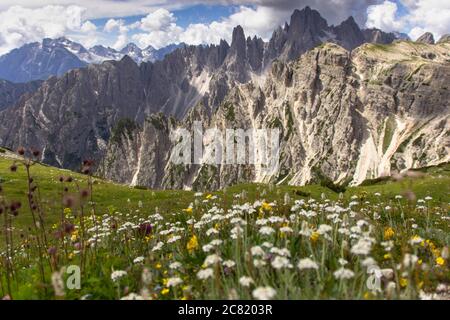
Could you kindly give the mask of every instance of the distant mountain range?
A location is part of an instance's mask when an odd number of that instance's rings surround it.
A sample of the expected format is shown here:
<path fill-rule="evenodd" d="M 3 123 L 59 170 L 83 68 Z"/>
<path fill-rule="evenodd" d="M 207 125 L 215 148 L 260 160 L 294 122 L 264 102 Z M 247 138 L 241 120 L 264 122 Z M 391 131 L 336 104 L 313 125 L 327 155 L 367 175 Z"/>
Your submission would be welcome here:
<path fill-rule="evenodd" d="M 139 64 L 143 62 L 152 62 L 163 59 L 165 55 L 184 45 L 182 44 L 174 44 L 158 49 L 156 49 L 151 46 L 144 49 L 139 48 L 136 44 L 130 43 L 119 51 L 112 48 L 99 45 L 87 49 L 80 44 L 63 37 L 55 39 L 45 39 L 40 43 L 38 42 L 27 44 L 8 53 L 0 57 L 0 79 L 6 80 L 16 83 L 20 83 L 37 80 L 45 80 L 52 76 L 60 76 L 72 69 L 81 68 L 93 63 L 101 63 L 107 60 L 120 60 L 126 55 L 132 58 L 135 62 Z"/>
<path fill-rule="evenodd" d="M 241 25 L 234 27 L 231 44 L 225 41 L 212 45 L 185 45 L 175 50 L 172 46 L 162 60 L 156 53 L 129 45 L 119 52 L 102 47 L 85 50 L 64 40 L 47 40 L 46 49 L 35 49 L 43 56 L 59 56 L 65 51 L 64 65 L 71 65 L 74 57 L 86 65 L 45 81 L 33 92 L 19 96 L 9 94 L 16 103 L 0 112 L 0 145 L 13 149 L 21 146 L 42 149 L 41 161 L 53 165 L 76 170 L 84 158 L 93 159 L 97 165 L 97 174 L 115 181 L 154 188 L 174 188 L 213 189 L 243 181 L 283 183 L 300 185 L 314 181 L 343 185 L 356 184 L 401 170 L 439 164 L 450 160 L 449 122 L 450 36 L 444 36 L 436 43 L 428 33 L 415 42 L 402 40 L 404 36 L 375 29 L 360 29 L 352 17 L 336 26 L 330 26 L 319 12 L 307 7 L 293 12 L 290 22 L 276 29 L 268 43 L 259 37 L 247 37 Z M 175 145 L 169 139 L 170 130 L 182 127 L 190 129 L 195 121 L 201 121 L 204 127 L 256 129 L 278 127 L 282 133 L 279 171 L 267 174 L 253 166 L 175 165 L 168 160 Z M 90 63 L 104 59 L 117 61 Z"/>

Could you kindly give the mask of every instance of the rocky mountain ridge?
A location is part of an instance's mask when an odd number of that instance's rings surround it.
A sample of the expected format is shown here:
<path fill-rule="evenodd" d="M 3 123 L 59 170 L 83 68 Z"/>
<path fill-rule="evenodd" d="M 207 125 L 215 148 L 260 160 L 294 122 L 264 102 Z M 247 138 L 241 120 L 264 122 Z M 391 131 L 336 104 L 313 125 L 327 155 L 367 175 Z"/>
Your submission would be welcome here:
<path fill-rule="evenodd" d="M 268 44 L 258 37 L 248 38 L 240 26 L 234 28 L 231 45 L 222 40 L 218 45 L 184 46 L 168 54 L 163 60 L 138 65 L 127 55 L 119 61 L 108 61 L 68 72 L 59 78 L 51 78 L 43 83 L 37 91 L 11 108 L 0 113 L 0 144 L 7 147 L 32 146 L 43 150 L 42 161 L 54 165 L 77 170 L 82 159 L 93 158 L 98 164 L 98 173 L 112 180 L 156 188 L 216 188 L 243 181 L 303 184 L 319 179 L 327 179 L 338 184 L 357 183 L 398 170 L 448 161 L 448 107 L 449 43 L 445 40 L 434 45 L 395 40 L 395 36 L 376 30 L 361 30 L 351 18 L 336 26 L 329 26 L 317 11 L 307 8 L 293 12 L 290 23 L 276 30 Z M 182 126 L 189 128 L 195 119 L 200 121 L 206 126 L 247 128 L 278 127 L 283 132 L 280 168 L 275 174 L 265 174 L 263 170 L 250 166 L 176 166 L 167 161 L 173 147 L 167 135 L 172 129 Z M 376 44 L 363 44 L 368 38 Z M 17 119 L 12 123 L 7 119 Z"/>
<path fill-rule="evenodd" d="M 368 179 L 374 179 L 407 169 L 439 164 L 450 161 L 450 126 L 448 101 L 450 92 L 447 84 L 450 76 L 449 43 L 440 46 L 420 45 L 409 42 L 399 42 L 389 45 L 364 44 L 352 53 L 334 44 L 326 44 L 307 53 L 292 63 L 275 62 L 263 86 L 259 87 L 252 82 L 235 86 L 211 115 L 200 107 L 192 108 L 182 121 L 162 115 L 153 115 L 143 123 L 118 132 L 110 142 L 99 170 L 102 175 L 115 181 L 154 188 L 187 188 L 211 190 L 239 182 L 286 183 L 299 185 L 326 180 L 338 185 L 359 184 Z M 191 131 L 194 120 L 201 121 L 205 128 L 214 127 L 223 131 L 227 128 L 278 128 L 282 131 L 280 167 L 275 174 L 268 175 L 260 168 L 249 165 L 175 165 L 169 160 L 176 143 L 168 139 L 169 131 L 182 127 Z"/>
<path fill-rule="evenodd" d="M 98 45 L 88 49 L 80 44 L 63 37 L 55 39 L 45 39 L 40 43 L 38 42 L 27 44 L 8 53 L 0 57 L 0 79 L 2 79 L 17 83 L 23 83 L 36 80 L 45 80 L 52 76 L 61 76 L 70 70 L 85 67 L 89 64 L 93 63 L 98 64 L 108 60 L 120 60 L 126 55 L 130 56 L 135 62 L 139 64 L 143 62 L 152 62 L 163 59 L 165 55 L 185 44 L 171 45 L 157 50 L 150 46 L 144 49 L 140 49 L 137 45 L 131 43 L 126 46 L 120 51 L 111 48 Z"/>

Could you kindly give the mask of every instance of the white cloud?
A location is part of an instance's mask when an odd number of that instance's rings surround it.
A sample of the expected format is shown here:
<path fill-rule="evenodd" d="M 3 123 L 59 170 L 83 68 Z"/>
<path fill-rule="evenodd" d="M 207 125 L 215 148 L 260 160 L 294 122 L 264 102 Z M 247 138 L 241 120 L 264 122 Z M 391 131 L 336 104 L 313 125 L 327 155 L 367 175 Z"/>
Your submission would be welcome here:
<path fill-rule="evenodd" d="M 123 20 L 109 19 L 106 23 L 104 27 L 104 31 L 107 32 L 112 32 L 121 28 L 119 27 L 124 25 L 124 21 Z"/>
<path fill-rule="evenodd" d="M 368 17 L 366 25 L 369 27 L 375 27 L 387 31 L 400 31 L 407 32 L 410 37 L 414 40 L 426 32 L 432 32 L 437 39 L 443 35 L 450 32 L 450 2 L 438 0 L 401 0 L 403 6 L 406 8 L 407 12 L 399 17 L 398 7 L 396 3 L 390 1 L 386 1 L 382 4 L 370 6 L 367 10 Z"/>
<path fill-rule="evenodd" d="M 427 31 L 433 33 L 436 39 L 438 39 L 443 35 L 450 32 L 450 1 L 434 0 L 410 0 L 405 2 L 409 12 L 403 19 L 408 23 L 410 30 L 409 34 L 411 38 L 415 39 L 421 35 L 422 33 Z"/>
<path fill-rule="evenodd" d="M 80 29 L 82 33 L 90 33 L 96 31 L 97 29 L 96 25 L 94 24 L 90 21 L 87 21 L 83 23 Z"/>
<path fill-rule="evenodd" d="M 26 43 L 40 41 L 45 37 L 54 38 L 70 34 L 85 34 L 95 32 L 95 25 L 85 19 L 85 15 L 86 9 L 76 6 L 70 6 L 66 7 L 58 6 L 48 6 L 37 9 L 31 9 L 18 6 L 14 6 L 0 13 L 0 54 L 3 54 Z"/>
<path fill-rule="evenodd" d="M 403 21 L 397 17 L 398 7 L 396 3 L 389 1 L 384 1 L 382 4 L 370 6 L 367 10 L 367 19 L 366 26 L 370 28 L 378 28 L 384 31 L 390 32 L 395 31 L 400 31 L 404 26 Z"/>
<path fill-rule="evenodd" d="M 171 28 L 176 21 L 176 19 L 172 13 L 165 9 L 159 9 L 149 14 L 145 17 L 141 19 L 140 28 L 145 31 L 151 31 L 149 32 L 156 31 L 167 30 Z"/>
<path fill-rule="evenodd" d="M 160 9 L 142 19 L 140 23 L 140 29 L 148 32 L 143 32 L 133 35 L 133 40 L 143 47 L 151 45 L 157 48 L 173 43 L 183 42 L 196 45 L 200 44 L 219 43 L 222 38 L 230 42 L 233 28 L 239 24 L 243 27 L 247 36 L 252 36 L 256 35 L 268 40 L 274 29 L 279 25 L 284 22 L 284 14 L 266 7 L 260 7 L 253 8 L 241 6 L 238 11 L 226 18 L 207 24 L 196 23 L 190 25 L 184 29 L 176 25 L 176 18 L 168 11 L 164 9 Z"/>
<path fill-rule="evenodd" d="M 379 3 L 381 0 L 194 0 L 190 1 L 182 0 L 76 0 L 77 6 L 87 8 L 86 17 L 89 19 L 100 18 L 123 17 L 141 15 L 145 15 L 159 8 L 164 8 L 171 11 L 198 4 L 215 5 L 233 5 L 260 6 L 270 8 L 275 11 L 281 11 L 288 12 L 287 19 L 294 8 L 301 8 L 307 5 L 317 9 L 332 23 L 337 23 L 347 18 L 350 14 L 355 16 L 360 23 L 364 23 L 366 9 L 368 5 Z M 0 11 L 5 10 L 12 6 L 17 5 L 30 8 L 37 8 L 48 5 L 53 5 L 68 6 L 76 2 L 72 0 L 0 0 Z"/>

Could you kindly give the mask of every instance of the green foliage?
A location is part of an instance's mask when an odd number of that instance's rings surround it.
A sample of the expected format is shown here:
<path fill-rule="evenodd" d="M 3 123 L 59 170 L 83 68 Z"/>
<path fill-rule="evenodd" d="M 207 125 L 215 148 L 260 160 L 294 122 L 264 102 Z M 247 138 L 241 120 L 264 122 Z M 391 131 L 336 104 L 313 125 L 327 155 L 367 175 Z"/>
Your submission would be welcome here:
<path fill-rule="evenodd" d="M 111 132 L 111 141 L 115 142 L 116 143 L 120 143 L 123 135 L 126 135 L 132 139 L 133 137 L 133 133 L 138 127 L 136 123 L 132 120 L 128 118 L 121 118 L 116 124 L 113 128 Z"/>
<path fill-rule="evenodd" d="M 411 175 L 398 180 L 375 181 L 359 187 L 349 187 L 340 194 L 326 183 L 299 187 L 286 185 L 256 184 L 241 184 L 211 193 L 198 194 L 188 191 L 155 191 L 124 186 L 95 179 L 93 198 L 94 203 L 85 203 L 84 217 L 77 204 L 69 210 L 64 210 L 66 221 L 76 226 L 75 231 L 66 235 L 63 243 L 55 234 L 61 227 L 62 187 L 59 176 L 72 176 L 73 182 L 64 182 L 70 195 L 77 196 L 79 187 L 84 188 L 87 182 L 87 176 L 36 164 L 31 169 L 40 194 L 47 233 L 47 247 L 42 256 L 45 262 L 45 280 L 41 279 L 38 267 L 39 255 L 33 232 L 28 230 L 33 221 L 26 205 L 27 183 L 23 167 L 19 165 L 18 172 L 9 172 L 11 160 L 0 158 L 0 171 L 4 176 L 2 200 L 20 200 L 24 204 L 17 217 L 12 218 L 16 253 L 12 259 L 14 277 L 10 277 L 13 299 L 118 299 L 133 293 L 156 299 L 217 299 L 234 294 L 241 299 L 258 298 L 255 289 L 262 286 L 274 288 L 273 299 L 417 299 L 420 290 L 435 292 L 437 285 L 450 279 L 449 260 L 439 260 L 443 248 L 450 245 L 450 229 L 447 221 L 450 179 L 449 164 L 421 169 L 421 176 Z M 369 275 L 361 265 L 367 256 L 354 253 L 352 249 L 362 235 L 355 231 L 357 226 L 370 234 L 372 245 L 370 255 L 383 270 L 400 264 L 402 272 L 395 273 L 392 280 L 399 285 L 394 292 L 388 293 L 384 282 L 380 292 L 371 292 L 366 286 Z M 82 265 L 81 289 L 65 290 L 65 296 L 56 297 L 51 278 L 56 278 L 55 271 L 61 271 L 63 282 L 68 280 L 63 268 L 71 265 Z M 405 253 L 414 253 L 428 268 L 424 271 L 418 264 L 409 269 L 404 269 Z M 308 256 L 318 264 L 317 270 L 298 270 L 298 262 Z M 336 279 L 335 272 L 341 268 L 342 259 L 346 260 L 345 268 L 354 273 L 351 278 L 343 280 Z M 275 259 L 281 249 L 290 252 L 285 258 L 292 266 L 279 269 Z M 5 296 L 7 275 L 4 266 L 5 260 L 1 259 L 1 292 Z M 260 246 L 265 253 L 271 253 L 260 258 L 251 254 L 254 246 Z M 211 268 L 212 277 L 204 280 L 198 278 L 199 271 Z M 223 260 L 210 266 L 205 263 L 214 252 Z M 238 282 L 244 276 L 251 277 L 255 283 L 248 288 Z M 112 281 L 112 273 L 118 269 L 126 273 L 118 280 Z M 142 232 L 142 222 L 150 222 L 152 227 L 148 234 Z M 222 240 L 209 253 L 205 248 L 214 240 Z M 388 256 L 382 244 L 389 239 L 392 247 Z M 422 237 L 425 244 L 410 244 L 413 237 Z M 78 247 L 82 237 L 88 245 L 82 252 Z M 170 286 L 168 280 L 181 279 L 182 284 Z M 352 232 L 354 239 L 339 231 L 343 229 Z M 243 229 L 236 236 L 231 236 L 238 225 Z M 263 226 L 274 230 L 267 234 L 262 233 Z M 209 168 L 205 176 L 214 176 L 214 169 Z M 234 266 L 225 268 L 224 262 L 234 261 Z M 427 199 L 420 203 L 409 197 L 412 193 L 416 199 Z M 47 248 L 55 248 L 54 259 Z M 322 231 L 328 225 L 332 225 L 330 231 Z M 181 266 L 174 269 L 173 262 L 178 262 Z M 311 234 L 305 233 L 305 228 L 311 228 Z M 259 260 L 265 263 L 261 266 L 255 266 Z M 155 250 L 159 243 L 164 243 L 160 249 Z M 5 226 L 0 218 L 0 229 Z M 333 221 L 334 213 L 339 220 Z M 217 234 L 209 233 L 213 228 Z"/>

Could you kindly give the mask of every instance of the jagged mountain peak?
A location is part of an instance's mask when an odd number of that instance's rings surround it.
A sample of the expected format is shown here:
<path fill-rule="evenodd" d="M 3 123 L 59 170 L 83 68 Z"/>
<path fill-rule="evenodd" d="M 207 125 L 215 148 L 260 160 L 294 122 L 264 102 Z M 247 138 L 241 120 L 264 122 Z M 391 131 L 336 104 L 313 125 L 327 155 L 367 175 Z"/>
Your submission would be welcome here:
<path fill-rule="evenodd" d="M 426 32 L 415 41 L 419 43 L 431 44 L 435 44 L 435 42 L 433 34 L 429 32 Z"/>
<path fill-rule="evenodd" d="M 137 53 L 141 53 L 142 51 L 143 50 L 134 43 L 130 42 L 124 47 L 119 51 L 124 54 L 133 52 Z"/>
<path fill-rule="evenodd" d="M 313 32 L 320 32 L 328 27 L 328 23 L 321 15 L 317 10 L 314 10 L 307 6 L 301 10 L 296 9 L 291 16 L 289 28 L 289 32 L 296 33 L 296 34 L 300 33 Z"/>
<path fill-rule="evenodd" d="M 447 43 L 450 42 L 450 34 L 446 34 L 442 36 L 437 43 L 439 44 L 443 43 Z"/>

